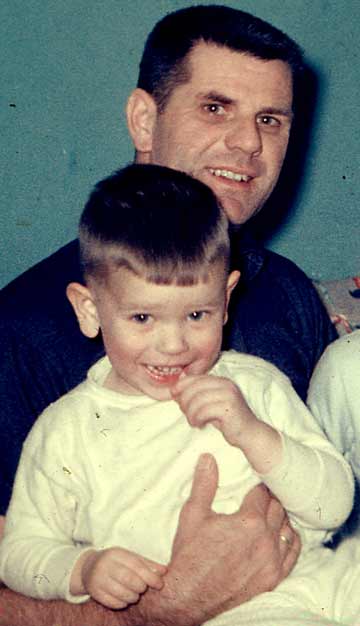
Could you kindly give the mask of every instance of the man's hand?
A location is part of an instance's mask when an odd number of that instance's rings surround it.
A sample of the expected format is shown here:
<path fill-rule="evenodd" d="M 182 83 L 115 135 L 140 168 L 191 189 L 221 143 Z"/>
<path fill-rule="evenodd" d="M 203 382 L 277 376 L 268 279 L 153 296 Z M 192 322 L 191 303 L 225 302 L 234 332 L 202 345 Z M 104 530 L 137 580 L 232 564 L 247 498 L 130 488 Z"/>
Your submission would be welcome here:
<path fill-rule="evenodd" d="M 238 512 L 230 515 L 217 514 L 210 509 L 218 484 L 217 464 L 211 455 L 202 455 L 195 473 L 191 495 L 181 511 L 178 529 L 173 546 L 172 557 L 162 590 L 155 593 L 149 589 L 143 598 L 149 609 L 149 625 L 197 626 L 216 615 L 245 602 L 260 593 L 274 589 L 292 570 L 300 551 L 300 541 L 297 535 L 290 527 L 286 513 L 278 501 L 272 497 L 263 485 L 257 486 L 248 494 Z"/>

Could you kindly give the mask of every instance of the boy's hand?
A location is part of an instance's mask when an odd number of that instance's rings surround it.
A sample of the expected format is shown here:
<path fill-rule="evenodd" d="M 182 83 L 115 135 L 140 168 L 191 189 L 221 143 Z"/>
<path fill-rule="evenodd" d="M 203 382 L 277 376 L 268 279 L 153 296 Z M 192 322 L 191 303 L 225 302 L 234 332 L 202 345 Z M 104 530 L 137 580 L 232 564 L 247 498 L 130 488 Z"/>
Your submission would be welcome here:
<path fill-rule="evenodd" d="M 254 469 L 261 474 L 266 474 L 282 461 L 282 442 L 279 432 L 268 424 L 257 418 L 246 402 L 239 388 L 229 379 L 210 375 L 188 376 L 183 375 L 177 382 L 171 390 L 172 396 L 186 416 L 190 425 L 196 427 L 201 427 L 206 424 L 211 423 L 220 430 L 228 443 L 241 449 Z"/>
<path fill-rule="evenodd" d="M 156 589 L 161 589 L 163 585 L 162 577 L 167 571 L 167 567 L 130 551 L 117 547 L 113 547 L 106 550 L 85 552 L 80 558 L 81 562 L 80 576 L 84 593 L 88 593 L 93 598 L 105 606 L 112 609 L 120 609 L 138 601 L 141 594 L 149 587 Z"/>
<path fill-rule="evenodd" d="M 172 396 L 188 419 L 190 426 L 201 427 L 210 422 L 222 432 L 226 440 L 232 445 L 241 446 L 241 440 L 245 430 L 258 421 L 256 417 L 248 406 L 239 388 L 230 379 L 208 375 L 190 376 L 182 376 L 171 390 Z"/>

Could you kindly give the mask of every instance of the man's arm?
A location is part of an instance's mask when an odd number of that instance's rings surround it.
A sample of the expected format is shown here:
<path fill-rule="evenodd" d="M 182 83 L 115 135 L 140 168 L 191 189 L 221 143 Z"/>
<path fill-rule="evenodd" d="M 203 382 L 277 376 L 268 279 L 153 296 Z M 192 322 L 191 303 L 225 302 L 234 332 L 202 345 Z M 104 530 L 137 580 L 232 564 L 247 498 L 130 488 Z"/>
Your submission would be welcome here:
<path fill-rule="evenodd" d="M 148 590 L 137 604 L 120 611 L 111 611 L 92 601 L 79 605 L 72 605 L 62 601 L 40 601 L 27 598 L 4 588 L 0 589 L 0 626 L 78 626 L 85 623 L 94 626 L 199 626 L 206 620 L 222 612 L 245 602 L 262 592 L 271 590 L 289 574 L 297 559 L 300 549 L 299 539 L 289 525 L 286 514 L 278 501 L 272 498 L 263 486 L 258 486 L 248 494 L 238 512 L 231 515 L 218 514 L 212 511 L 211 505 L 217 489 L 218 480 L 216 463 L 211 455 L 204 455 L 199 462 L 195 473 L 191 495 L 181 512 L 178 529 L 174 542 L 171 561 L 161 590 Z M 280 541 L 280 535 L 287 537 L 288 541 Z"/>

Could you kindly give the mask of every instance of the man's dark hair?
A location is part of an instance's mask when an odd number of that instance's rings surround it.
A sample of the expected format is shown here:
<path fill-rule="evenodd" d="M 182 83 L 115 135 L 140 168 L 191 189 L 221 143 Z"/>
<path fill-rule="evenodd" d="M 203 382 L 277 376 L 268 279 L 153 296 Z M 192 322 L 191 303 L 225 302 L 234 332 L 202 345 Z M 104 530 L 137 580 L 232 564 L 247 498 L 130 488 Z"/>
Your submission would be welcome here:
<path fill-rule="evenodd" d="M 157 23 L 147 39 L 140 65 L 138 86 L 153 96 L 160 112 L 164 109 L 174 88 L 189 81 L 191 77 L 188 62 L 188 54 L 196 44 L 202 41 L 245 53 L 264 60 L 281 60 L 288 64 L 292 72 L 293 80 L 294 98 L 298 80 L 303 68 L 302 54 L 298 45 L 289 37 L 281 31 L 268 23 L 244 11 L 220 5 L 197 5 L 170 13 Z"/>
<path fill-rule="evenodd" d="M 80 221 L 79 233 L 82 264 L 86 279 L 105 280 L 110 273 L 124 267 L 151 282 L 165 284 L 174 283 L 186 285 L 205 280 L 213 263 L 221 259 L 227 271 L 229 259 L 228 221 L 211 189 L 204 184 L 184 173 L 163 166 L 132 164 L 116 172 L 96 185 L 85 206 Z"/>

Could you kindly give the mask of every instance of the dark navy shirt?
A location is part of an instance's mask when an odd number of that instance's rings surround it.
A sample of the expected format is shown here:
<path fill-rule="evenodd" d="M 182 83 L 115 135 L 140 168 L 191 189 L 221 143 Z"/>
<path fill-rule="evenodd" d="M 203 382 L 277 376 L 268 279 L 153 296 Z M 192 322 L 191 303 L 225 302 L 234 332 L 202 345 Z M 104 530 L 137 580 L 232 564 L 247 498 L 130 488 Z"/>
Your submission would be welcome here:
<path fill-rule="evenodd" d="M 23 441 L 36 418 L 46 406 L 68 391 L 84 379 L 90 366 L 104 354 L 101 340 L 86 339 L 80 332 L 76 318 L 65 294 L 67 284 L 72 281 L 82 281 L 78 255 L 78 242 L 73 241 L 14 280 L 0 292 L 0 395 L 1 399 L 0 432 L 0 513 L 5 514 L 9 500 L 13 481 Z M 233 244 L 233 267 L 241 270 L 242 278 L 231 298 L 229 321 L 226 327 L 223 348 L 232 348 L 265 358 L 276 365 L 288 375 L 300 396 L 305 399 L 310 377 L 316 363 L 327 344 L 337 336 L 310 280 L 296 265 L 283 257 L 248 242 L 241 241 L 238 235 Z"/>

